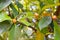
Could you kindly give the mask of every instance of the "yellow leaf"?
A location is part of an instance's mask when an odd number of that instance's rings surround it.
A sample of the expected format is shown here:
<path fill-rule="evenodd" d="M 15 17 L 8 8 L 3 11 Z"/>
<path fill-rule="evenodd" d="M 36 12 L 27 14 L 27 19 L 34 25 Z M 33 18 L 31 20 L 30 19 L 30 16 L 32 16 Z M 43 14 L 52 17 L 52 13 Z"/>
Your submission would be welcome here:
<path fill-rule="evenodd" d="M 44 40 L 44 34 L 38 31 L 36 33 L 36 40 Z"/>
<path fill-rule="evenodd" d="M 44 11 L 42 14 L 43 17 L 47 16 L 51 16 L 51 14 Z"/>

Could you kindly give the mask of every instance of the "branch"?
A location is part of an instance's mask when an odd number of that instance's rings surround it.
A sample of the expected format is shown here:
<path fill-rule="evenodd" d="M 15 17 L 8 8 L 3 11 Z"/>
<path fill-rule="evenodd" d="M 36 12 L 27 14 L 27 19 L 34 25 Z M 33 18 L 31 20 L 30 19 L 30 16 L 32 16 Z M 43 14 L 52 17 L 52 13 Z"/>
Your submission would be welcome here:
<path fill-rule="evenodd" d="M 37 31 L 34 27 L 30 26 L 29 25 L 28 27 L 32 29 L 36 32 Z M 27 27 L 27 25 L 24 24 L 20 22 L 17 22 L 20 24 Z"/>

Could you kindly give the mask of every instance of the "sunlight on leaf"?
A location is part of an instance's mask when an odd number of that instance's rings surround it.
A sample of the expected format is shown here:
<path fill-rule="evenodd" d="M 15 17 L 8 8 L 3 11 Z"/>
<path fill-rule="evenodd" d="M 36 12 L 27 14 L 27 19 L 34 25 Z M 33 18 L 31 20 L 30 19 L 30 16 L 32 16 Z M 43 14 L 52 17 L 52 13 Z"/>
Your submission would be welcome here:
<path fill-rule="evenodd" d="M 0 0 L 0 11 L 6 7 L 11 3 L 11 0 Z"/>
<path fill-rule="evenodd" d="M 0 22 L 7 20 L 10 20 L 11 22 L 11 18 L 5 13 L 0 13 Z"/>
<path fill-rule="evenodd" d="M 58 22 L 54 21 L 54 31 L 55 35 L 54 40 L 60 40 L 60 28 L 57 23 Z"/>
<path fill-rule="evenodd" d="M 40 29 L 41 30 L 46 27 L 50 24 L 52 20 L 50 16 L 45 16 L 47 17 L 44 17 L 40 20 L 38 25 Z"/>
<path fill-rule="evenodd" d="M 9 40 L 18 40 L 20 36 L 20 33 L 17 32 L 21 32 L 20 31 L 19 27 L 15 24 L 13 25 L 12 26 L 12 27 L 10 31 L 9 32 Z"/>

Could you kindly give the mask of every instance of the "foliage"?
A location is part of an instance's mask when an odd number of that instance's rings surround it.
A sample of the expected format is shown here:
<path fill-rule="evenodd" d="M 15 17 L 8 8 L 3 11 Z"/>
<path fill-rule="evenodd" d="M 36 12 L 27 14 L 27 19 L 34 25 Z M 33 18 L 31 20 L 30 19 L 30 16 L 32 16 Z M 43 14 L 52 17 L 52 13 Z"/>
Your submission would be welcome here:
<path fill-rule="evenodd" d="M 59 22 L 60 18 L 59 20 L 60 16 L 60 1 L 58 0 L 0 0 L 0 40 L 60 40 L 59 36 L 60 38 L 60 26 L 59 28 L 60 24 L 60 20 Z"/>

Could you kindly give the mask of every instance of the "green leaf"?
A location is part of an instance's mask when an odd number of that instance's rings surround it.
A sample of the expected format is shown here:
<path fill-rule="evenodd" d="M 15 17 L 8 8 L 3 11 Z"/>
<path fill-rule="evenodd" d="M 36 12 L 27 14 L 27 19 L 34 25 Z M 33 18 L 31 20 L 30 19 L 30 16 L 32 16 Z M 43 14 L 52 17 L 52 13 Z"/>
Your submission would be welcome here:
<path fill-rule="evenodd" d="M 13 12 L 14 17 L 16 17 L 19 13 L 16 9 L 12 3 L 11 2 L 10 6 Z"/>
<path fill-rule="evenodd" d="M 43 1 L 47 4 L 54 4 L 54 0 L 45 0 Z"/>
<path fill-rule="evenodd" d="M 24 16 L 19 18 L 18 21 L 26 25 L 27 26 L 33 25 L 29 22 L 28 22 L 26 18 L 27 18 L 31 21 L 32 18 L 33 20 L 33 13 L 31 12 L 27 12 L 25 16 L 24 14 Z"/>
<path fill-rule="evenodd" d="M 50 24 L 52 20 L 50 16 L 45 16 L 47 17 L 44 17 L 39 21 L 38 25 L 40 29 L 41 30 L 46 27 Z"/>
<path fill-rule="evenodd" d="M 17 4 L 18 8 L 23 8 L 23 5 L 17 1 L 16 2 L 16 6 Z"/>
<path fill-rule="evenodd" d="M 33 19 L 34 15 L 33 12 L 27 12 L 26 15 L 27 18 L 32 19 Z"/>
<path fill-rule="evenodd" d="M 0 0 L 0 11 L 6 7 L 11 3 L 11 0 Z"/>
<path fill-rule="evenodd" d="M 30 23 L 26 20 L 24 19 L 26 18 L 21 18 L 20 21 L 21 22 L 26 25 L 29 26 L 32 24 Z"/>
<path fill-rule="evenodd" d="M 13 24 L 11 30 L 9 32 L 9 40 L 18 40 L 20 36 L 20 31 L 19 27 L 15 24 Z"/>
<path fill-rule="evenodd" d="M 0 13 L 0 22 L 7 20 L 11 20 L 11 18 L 5 13 Z"/>
<path fill-rule="evenodd" d="M 5 31 L 10 30 L 8 29 L 12 26 L 11 25 L 9 21 L 3 21 L 5 22 L 0 22 L 0 34 L 4 33 Z"/>
<path fill-rule="evenodd" d="M 41 32 L 45 34 L 49 32 L 48 27 L 46 27 L 42 29 Z"/>
<path fill-rule="evenodd" d="M 60 40 L 60 28 L 57 23 L 58 22 L 54 21 L 54 31 L 55 35 L 54 40 Z"/>
<path fill-rule="evenodd" d="M 42 8 L 46 5 L 42 2 L 40 4 L 41 9 Z"/>

